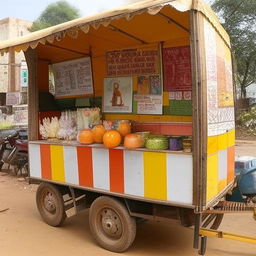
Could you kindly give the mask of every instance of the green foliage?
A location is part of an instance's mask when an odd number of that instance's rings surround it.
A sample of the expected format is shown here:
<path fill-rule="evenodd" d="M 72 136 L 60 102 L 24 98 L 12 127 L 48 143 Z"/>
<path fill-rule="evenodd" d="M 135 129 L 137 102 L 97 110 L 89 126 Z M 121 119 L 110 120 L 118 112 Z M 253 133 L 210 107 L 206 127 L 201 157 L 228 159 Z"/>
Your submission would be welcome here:
<path fill-rule="evenodd" d="M 39 30 L 52 26 L 68 21 L 78 18 L 80 16 L 79 13 L 78 9 L 72 6 L 65 1 L 58 1 L 58 2 L 48 5 L 46 8 L 39 17 L 33 24 L 31 30 L 32 32 L 35 31 Z"/>
<path fill-rule="evenodd" d="M 256 136 L 256 107 L 252 107 L 249 112 L 243 112 L 238 118 L 239 123 L 240 121 L 241 126 L 246 128 L 248 129 L 247 131 L 252 134 Z"/>
<path fill-rule="evenodd" d="M 237 67 L 237 79 L 239 88 L 241 92 L 241 97 L 246 97 L 246 87 L 256 82 L 256 15 L 256 0 L 215 0 L 212 7 L 222 19 L 224 27 L 230 36 L 233 49 L 236 61 Z"/>

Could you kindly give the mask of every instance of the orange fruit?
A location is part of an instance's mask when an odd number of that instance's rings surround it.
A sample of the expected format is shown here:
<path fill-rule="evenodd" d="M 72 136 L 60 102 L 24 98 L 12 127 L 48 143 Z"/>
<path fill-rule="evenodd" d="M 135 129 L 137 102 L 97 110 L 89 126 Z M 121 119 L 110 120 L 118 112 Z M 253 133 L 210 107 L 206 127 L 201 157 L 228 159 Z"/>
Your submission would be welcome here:
<path fill-rule="evenodd" d="M 79 134 L 78 139 L 81 144 L 90 144 L 94 143 L 94 140 L 92 131 L 89 129 L 86 129 L 82 130 Z"/>
<path fill-rule="evenodd" d="M 131 126 L 129 122 L 125 121 L 121 121 L 118 126 L 117 130 L 122 136 L 126 136 L 126 135 L 131 133 Z"/>
<path fill-rule="evenodd" d="M 103 137 L 103 142 L 105 146 L 105 147 L 109 148 L 113 148 L 119 146 L 121 142 L 121 136 L 119 132 L 115 130 L 110 130 L 106 132 Z"/>
<path fill-rule="evenodd" d="M 105 134 L 106 130 L 103 125 L 97 125 L 95 126 L 94 126 L 92 130 L 94 141 L 97 143 L 102 143 L 103 141 L 103 135 Z"/>
<path fill-rule="evenodd" d="M 143 143 L 143 140 L 141 136 L 137 134 L 129 134 L 125 136 L 124 141 L 124 147 L 128 148 L 129 149 L 139 148 L 142 147 Z"/>

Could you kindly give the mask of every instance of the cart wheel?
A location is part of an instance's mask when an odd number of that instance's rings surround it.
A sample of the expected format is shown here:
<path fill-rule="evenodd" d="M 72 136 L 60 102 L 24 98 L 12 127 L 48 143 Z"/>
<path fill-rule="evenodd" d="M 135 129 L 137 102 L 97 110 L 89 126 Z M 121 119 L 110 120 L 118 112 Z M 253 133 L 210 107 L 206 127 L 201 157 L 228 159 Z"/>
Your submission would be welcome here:
<path fill-rule="evenodd" d="M 90 209 L 89 216 L 90 229 L 92 234 L 100 246 L 110 251 L 115 252 L 122 252 L 128 249 L 134 241 L 136 233 L 136 222 L 134 218 L 130 216 L 125 206 L 119 201 L 113 198 L 105 196 L 101 196 L 96 199 L 92 204 Z"/>
<path fill-rule="evenodd" d="M 219 227 L 223 219 L 224 215 L 225 214 L 205 214 L 203 217 L 202 227 L 205 228 L 209 228 L 215 230 L 217 230 Z"/>
<path fill-rule="evenodd" d="M 36 201 L 38 210 L 42 218 L 47 224 L 55 227 L 57 226 L 61 226 L 61 225 L 64 221 L 66 217 L 66 215 L 64 209 L 64 204 L 62 196 L 57 187 L 51 184 L 47 183 L 41 183 L 37 190 L 36 197 Z"/>

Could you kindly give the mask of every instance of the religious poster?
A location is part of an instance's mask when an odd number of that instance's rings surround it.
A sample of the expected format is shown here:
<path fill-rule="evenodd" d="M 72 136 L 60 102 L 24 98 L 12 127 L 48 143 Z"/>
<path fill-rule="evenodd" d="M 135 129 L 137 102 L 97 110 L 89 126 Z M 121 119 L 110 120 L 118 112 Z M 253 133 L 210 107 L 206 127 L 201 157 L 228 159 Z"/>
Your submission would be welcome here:
<path fill-rule="evenodd" d="M 191 67 L 191 63 L 190 46 L 182 46 L 180 47 L 175 47 L 167 48 L 163 49 L 163 59 L 164 81 L 164 91 L 170 92 L 171 91 L 183 91 L 192 90 L 192 84 Z"/>
<path fill-rule="evenodd" d="M 155 49 L 129 49 L 110 51 L 106 53 L 107 72 L 107 76 L 111 77 L 115 77 L 134 76 L 140 75 L 159 74 L 159 52 L 157 48 Z"/>
<path fill-rule="evenodd" d="M 132 77 L 119 77 L 117 78 L 105 78 L 104 81 L 104 97 L 103 108 L 103 112 L 122 113 L 131 113 L 132 111 L 132 92 L 133 86 L 132 81 Z"/>
<path fill-rule="evenodd" d="M 55 88 L 55 96 L 58 97 L 69 96 L 88 95 L 93 94 L 93 83 L 91 65 L 91 61 L 90 57 L 80 59 L 53 64 L 52 67 L 54 76 Z"/>
<path fill-rule="evenodd" d="M 162 91 L 160 77 L 159 75 L 150 75 L 144 76 L 146 75 L 140 75 L 142 76 L 137 76 L 137 94 L 141 94 L 148 95 L 146 94 L 161 95 L 162 93 Z"/>

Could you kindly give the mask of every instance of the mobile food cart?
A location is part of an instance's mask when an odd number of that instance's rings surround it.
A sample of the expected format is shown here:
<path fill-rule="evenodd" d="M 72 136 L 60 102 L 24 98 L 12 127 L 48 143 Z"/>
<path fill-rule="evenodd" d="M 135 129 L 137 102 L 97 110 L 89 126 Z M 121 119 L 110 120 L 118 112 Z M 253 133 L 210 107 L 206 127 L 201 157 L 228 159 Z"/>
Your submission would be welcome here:
<path fill-rule="evenodd" d="M 93 236 L 102 247 L 120 253 L 130 247 L 136 235 L 136 219 L 177 220 L 182 226 L 194 226 L 194 248 L 201 248 L 200 253 L 204 254 L 206 236 L 211 235 L 221 236 L 213 230 L 219 227 L 224 211 L 246 210 L 244 206 L 221 201 L 234 184 L 234 155 L 235 133 L 232 64 L 229 37 L 210 8 L 202 0 L 154 0 L 147 0 L 112 11 L 78 19 L 33 33 L 17 39 L 0 43 L 0 50 L 2 54 L 10 50 L 24 51 L 29 69 L 29 134 L 30 182 L 41 182 L 37 192 L 37 206 L 44 221 L 53 226 L 59 226 L 67 216 L 75 215 L 81 209 L 90 208 L 90 226 Z M 112 129 L 117 120 L 131 120 L 133 132 L 148 132 L 161 141 L 149 146 L 130 149 L 121 145 L 113 148 L 97 143 L 83 144 L 76 140 L 76 132 L 86 127 L 85 122 L 90 129 L 96 120 L 104 123 Z M 49 130 L 56 131 L 65 120 L 69 120 L 69 133 L 61 126 L 67 136 L 52 139 Z M 170 141 L 174 141 L 177 147 L 172 147 Z M 211 230 L 202 229 L 210 225 Z M 50 97 L 49 90 L 55 92 Z M 179 144 L 181 139 L 183 147 Z"/>

